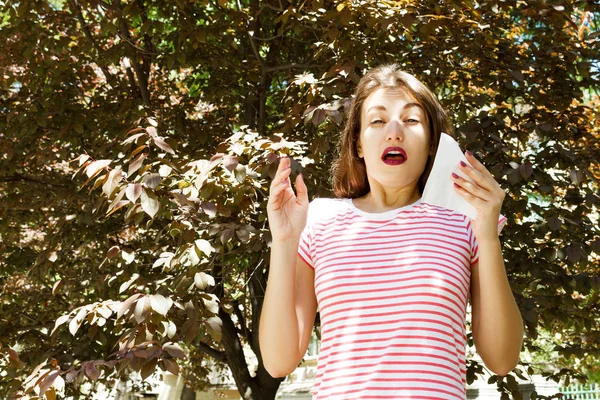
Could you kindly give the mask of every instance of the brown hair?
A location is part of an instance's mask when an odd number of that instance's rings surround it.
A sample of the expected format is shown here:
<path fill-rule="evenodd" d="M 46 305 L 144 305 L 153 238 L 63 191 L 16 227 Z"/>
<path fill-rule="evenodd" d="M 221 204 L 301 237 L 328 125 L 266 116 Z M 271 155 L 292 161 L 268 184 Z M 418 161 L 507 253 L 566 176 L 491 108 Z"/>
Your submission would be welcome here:
<path fill-rule="evenodd" d="M 454 129 L 445 111 L 434 94 L 420 81 L 412 75 L 399 69 L 399 65 L 394 63 L 382 65 L 372 69 L 361 79 L 354 93 L 345 127 L 338 143 L 338 157 L 334 162 L 332 167 L 333 185 L 334 194 L 339 198 L 356 198 L 366 195 L 370 190 L 366 172 L 365 161 L 358 156 L 357 145 L 361 129 L 360 125 L 362 104 L 369 95 L 380 88 L 403 90 L 424 107 L 429 128 L 432 155 L 429 156 L 423 173 L 419 179 L 418 185 L 419 191 L 422 194 L 434 161 L 440 137 L 442 132 L 454 137 Z"/>

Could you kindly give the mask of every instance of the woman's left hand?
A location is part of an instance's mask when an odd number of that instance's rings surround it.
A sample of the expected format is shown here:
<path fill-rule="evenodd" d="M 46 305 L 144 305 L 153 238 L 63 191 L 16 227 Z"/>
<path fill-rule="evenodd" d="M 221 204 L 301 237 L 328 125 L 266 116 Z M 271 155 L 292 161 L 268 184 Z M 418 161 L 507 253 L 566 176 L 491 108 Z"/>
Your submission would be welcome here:
<path fill-rule="evenodd" d="M 468 151 L 465 154 L 470 165 L 462 162 L 458 166 L 461 171 L 473 181 L 472 183 L 453 173 L 451 178 L 454 182 L 454 189 L 477 210 L 477 216 L 476 220 L 472 221 L 474 234 L 479 242 L 498 239 L 498 221 L 502 204 L 505 197 L 505 192 L 496 181 L 491 173 Z"/>

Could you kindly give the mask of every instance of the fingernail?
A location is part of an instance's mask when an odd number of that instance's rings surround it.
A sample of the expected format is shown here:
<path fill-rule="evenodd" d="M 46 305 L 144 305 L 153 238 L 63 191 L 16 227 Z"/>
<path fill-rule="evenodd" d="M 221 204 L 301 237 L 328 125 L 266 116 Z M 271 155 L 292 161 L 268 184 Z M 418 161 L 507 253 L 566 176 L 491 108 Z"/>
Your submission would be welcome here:
<path fill-rule="evenodd" d="M 468 156 L 472 156 L 472 153 L 468 150 L 467 149 L 466 153 Z"/>
<path fill-rule="evenodd" d="M 466 167 L 468 165 L 463 161 L 460 162 L 460 163 L 462 167 Z"/>
<path fill-rule="evenodd" d="M 459 177 L 456 173 L 452 173 L 452 177 L 456 179 L 460 178 Z"/>
<path fill-rule="evenodd" d="M 455 183 L 454 183 L 454 187 L 459 188 L 461 187 L 457 184 Z"/>

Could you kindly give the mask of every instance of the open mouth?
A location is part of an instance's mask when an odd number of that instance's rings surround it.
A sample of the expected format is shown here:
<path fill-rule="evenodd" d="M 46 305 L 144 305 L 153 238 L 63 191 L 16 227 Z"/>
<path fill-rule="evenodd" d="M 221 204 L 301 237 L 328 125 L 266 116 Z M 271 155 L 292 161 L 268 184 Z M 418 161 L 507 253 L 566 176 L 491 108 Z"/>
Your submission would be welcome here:
<path fill-rule="evenodd" d="M 398 147 L 388 147 L 384 152 L 382 156 L 382 160 L 385 164 L 390 165 L 399 165 L 405 162 L 407 158 L 405 152 L 402 148 Z"/>

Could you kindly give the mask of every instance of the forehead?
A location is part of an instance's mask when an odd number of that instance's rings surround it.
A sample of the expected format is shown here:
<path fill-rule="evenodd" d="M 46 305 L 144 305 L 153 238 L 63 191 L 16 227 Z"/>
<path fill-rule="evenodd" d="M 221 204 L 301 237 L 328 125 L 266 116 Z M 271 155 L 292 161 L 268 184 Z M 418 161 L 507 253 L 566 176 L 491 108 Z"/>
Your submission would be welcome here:
<path fill-rule="evenodd" d="M 362 112 L 363 114 L 367 112 L 372 108 L 378 106 L 383 106 L 390 111 L 391 108 L 397 109 L 395 108 L 401 109 L 408 103 L 418 103 L 418 101 L 409 93 L 404 90 L 397 88 L 379 88 L 369 95 L 365 100 L 362 106 Z M 411 108 L 414 112 L 420 110 L 420 107 L 413 107 Z"/>

